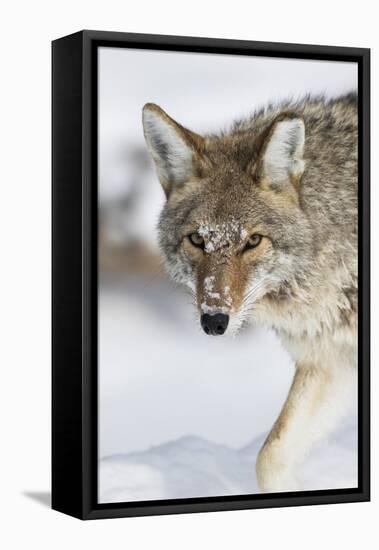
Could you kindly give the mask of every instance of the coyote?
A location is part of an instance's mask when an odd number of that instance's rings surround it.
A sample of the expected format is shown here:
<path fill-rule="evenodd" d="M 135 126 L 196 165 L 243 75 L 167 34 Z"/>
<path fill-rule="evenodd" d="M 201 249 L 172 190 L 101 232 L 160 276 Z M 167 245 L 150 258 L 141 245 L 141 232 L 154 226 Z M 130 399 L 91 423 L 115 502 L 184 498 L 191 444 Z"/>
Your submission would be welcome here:
<path fill-rule="evenodd" d="M 295 374 L 287 399 L 257 458 L 256 469 L 258 484 L 262 492 L 294 491 L 301 488 L 296 477 L 296 470 L 311 447 L 331 432 L 345 412 L 355 386 L 357 369 L 357 96 L 352 93 L 333 99 L 308 96 L 301 101 L 289 101 L 257 111 L 249 118 L 235 122 L 229 131 L 201 136 L 177 123 L 157 105 L 148 102 L 142 111 L 145 139 L 167 199 L 159 220 L 159 240 L 169 272 L 173 279 L 188 286 L 195 296 L 202 329 L 209 335 L 235 334 L 249 321 L 273 328 L 295 361 Z"/>

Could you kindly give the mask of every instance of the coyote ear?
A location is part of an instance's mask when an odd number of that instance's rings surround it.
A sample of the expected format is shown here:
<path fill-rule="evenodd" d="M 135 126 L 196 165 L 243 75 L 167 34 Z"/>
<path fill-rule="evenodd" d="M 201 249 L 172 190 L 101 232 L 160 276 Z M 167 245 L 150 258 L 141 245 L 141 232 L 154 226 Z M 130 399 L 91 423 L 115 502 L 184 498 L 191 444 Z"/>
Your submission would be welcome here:
<path fill-rule="evenodd" d="M 187 182 L 197 172 L 196 165 L 196 153 L 202 146 L 203 138 L 181 126 L 170 117 L 157 105 L 148 102 L 143 109 L 143 123 L 144 133 L 148 148 L 156 166 L 158 175 L 167 197 L 175 186 L 179 186 Z"/>
<path fill-rule="evenodd" d="M 303 158 L 303 154 L 305 134 L 305 129 L 303 119 L 297 116 L 289 114 L 280 115 L 275 121 L 274 121 L 264 139 L 258 164 L 259 179 L 263 179 L 273 188 L 278 190 L 286 186 L 290 182 L 295 183 L 299 181 L 304 171 L 305 165 Z"/>

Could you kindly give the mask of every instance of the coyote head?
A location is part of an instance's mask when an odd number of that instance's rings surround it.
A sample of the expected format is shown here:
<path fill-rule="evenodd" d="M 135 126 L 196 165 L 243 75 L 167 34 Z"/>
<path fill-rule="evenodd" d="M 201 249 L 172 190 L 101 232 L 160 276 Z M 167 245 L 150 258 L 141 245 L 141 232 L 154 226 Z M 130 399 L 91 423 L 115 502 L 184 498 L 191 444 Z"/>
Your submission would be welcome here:
<path fill-rule="evenodd" d="M 176 281 L 186 284 L 195 294 L 201 325 L 207 334 L 218 335 L 227 331 L 234 334 L 252 315 L 271 301 L 288 299 L 307 266 L 311 245 L 310 225 L 302 210 L 299 190 L 304 168 L 303 152 L 305 128 L 302 118 L 291 112 L 282 113 L 255 129 L 254 125 L 217 136 L 202 137 L 177 123 L 155 104 L 146 104 L 143 110 L 143 122 L 145 138 L 167 199 L 160 217 L 159 238 L 169 273 Z"/>

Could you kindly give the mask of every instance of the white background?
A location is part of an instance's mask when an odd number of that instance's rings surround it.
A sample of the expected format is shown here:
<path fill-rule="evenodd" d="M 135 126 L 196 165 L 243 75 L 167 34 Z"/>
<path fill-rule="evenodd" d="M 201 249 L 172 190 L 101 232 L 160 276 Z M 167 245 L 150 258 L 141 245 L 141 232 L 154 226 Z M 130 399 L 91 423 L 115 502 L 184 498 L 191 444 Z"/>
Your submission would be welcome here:
<path fill-rule="evenodd" d="M 50 155 L 50 40 L 82 28 L 277 41 L 371 47 L 373 51 L 373 98 L 377 93 L 378 74 L 375 60 L 378 42 L 374 4 L 366 0 L 356 4 L 320 0 L 316 5 L 298 1 L 251 3 L 241 1 L 180 3 L 163 1 L 147 3 L 69 1 L 48 3 L 37 0 L 33 2 L 16 2 L 2 9 L 1 88 L 0 116 L 2 141 L 1 170 L 1 233 L 2 267 L 1 301 L 2 327 L 1 364 L 3 376 L 0 391 L 2 449 L 0 470 L 1 518 L 0 543 L 6 548 L 118 548 L 221 548 L 284 547 L 313 549 L 322 546 L 374 547 L 377 539 L 377 439 L 373 432 L 373 503 L 146 518 L 113 520 L 84 523 L 51 511 L 28 493 L 37 493 L 45 501 L 50 479 Z M 373 425 L 375 429 L 379 406 L 374 363 L 373 374 Z M 378 193 L 376 188 L 377 160 L 373 157 L 373 211 L 377 208 Z M 377 111 L 373 104 L 373 151 L 377 150 Z M 374 307 L 374 333 L 379 320 Z M 374 255 L 373 264 L 375 278 L 378 258 Z M 373 236 L 379 229 L 374 215 Z M 373 300 L 378 295 L 374 287 Z"/>

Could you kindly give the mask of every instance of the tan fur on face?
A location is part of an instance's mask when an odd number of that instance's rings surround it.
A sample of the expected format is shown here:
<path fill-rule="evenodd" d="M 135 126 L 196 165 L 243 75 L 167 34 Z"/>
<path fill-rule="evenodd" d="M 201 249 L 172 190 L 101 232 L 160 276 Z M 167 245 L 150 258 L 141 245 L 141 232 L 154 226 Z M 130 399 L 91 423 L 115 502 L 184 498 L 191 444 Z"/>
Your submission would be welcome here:
<path fill-rule="evenodd" d="M 259 245 L 255 248 L 244 251 L 246 240 L 251 234 L 260 233 L 260 228 L 258 227 L 249 232 L 242 230 L 247 237 L 241 242 L 234 246 L 228 246 L 215 253 L 208 253 L 192 245 L 187 237 L 183 239 L 183 248 L 193 263 L 196 276 L 196 289 L 197 301 L 200 311 L 204 313 L 215 311 L 230 314 L 238 312 L 241 308 L 251 283 L 251 272 L 252 268 L 264 254 L 268 253 L 271 247 L 270 240 L 264 237 Z"/>
<path fill-rule="evenodd" d="M 299 206 L 299 195 L 298 190 L 299 182 L 299 178 L 293 176 L 290 178 L 291 184 L 285 189 L 284 189 L 279 193 L 273 193 L 271 188 L 271 184 L 270 180 L 266 178 L 262 179 L 259 183 L 260 188 L 262 191 L 262 195 L 268 203 L 279 209 L 285 209 Z"/>
<path fill-rule="evenodd" d="M 219 312 L 218 311 L 228 314 L 238 311 L 241 305 L 248 281 L 248 275 L 247 270 L 240 269 L 243 261 L 241 256 L 235 256 L 229 259 L 228 263 L 225 266 L 222 261 L 219 262 L 210 256 L 201 262 L 197 274 L 197 299 L 201 313 Z"/>

